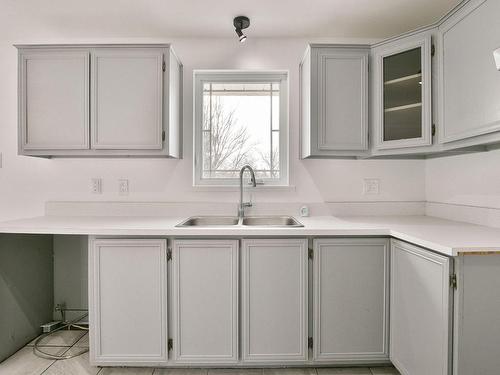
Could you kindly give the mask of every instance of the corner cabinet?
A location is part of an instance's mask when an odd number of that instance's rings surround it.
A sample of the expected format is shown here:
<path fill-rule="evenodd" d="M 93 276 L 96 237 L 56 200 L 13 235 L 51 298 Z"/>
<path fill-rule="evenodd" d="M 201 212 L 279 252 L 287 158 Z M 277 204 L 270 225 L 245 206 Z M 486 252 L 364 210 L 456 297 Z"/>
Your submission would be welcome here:
<path fill-rule="evenodd" d="M 439 106 L 442 110 L 440 117 L 441 126 L 440 137 L 440 142 L 447 144 L 463 140 L 478 144 L 500 142 L 500 73 L 497 69 L 493 52 L 500 46 L 500 24 L 497 19 L 500 12 L 500 2 L 496 0 L 470 0 L 457 9 L 455 13 L 439 26 L 440 36 L 438 54 L 442 75 L 439 83 L 440 101 Z"/>
<path fill-rule="evenodd" d="M 403 375 L 421 374 L 450 375 L 451 371 L 452 304 L 453 293 L 450 284 L 450 276 L 453 269 L 453 264 L 450 258 L 435 253 L 397 240 L 392 240 L 391 253 L 391 287 L 390 316 L 390 357 L 392 362 Z"/>
<path fill-rule="evenodd" d="M 389 311 L 389 240 L 382 238 L 325 238 L 314 240 L 313 271 L 313 361 L 320 363 L 357 364 L 366 363 L 389 362 L 388 335 Z"/>
<path fill-rule="evenodd" d="M 181 98 L 182 66 L 169 45 L 76 45 L 42 46 L 24 45 L 17 46 L 19 57 L 19 154 L 33 156 L 155 156 L 180 157 Z"/>
<path fill-rule="evenodd" d="M 248 363 L 268 363 L 273 362 L 277 364 L 304 363 L 308 360 L 308 293 L 308 248 L 306 239 L 244 239 L 242 245 L 242 361 Z"/>
<path fill-rule="evenodd" d="M 239 273 L 238 240 L 174 240 L 172 258 L 173 264 L 173 320 L 174 328 L 173 343 L 174 359 L 177 364 L 233 364 L 238 362 L 238 324 Z"/>
<path fill-rule="evenodd" d="M 362 45 L 310 45 L 300 65 L 300 100 L 301 158 L 318 157 L 347 156 L 353 157 L 366 155 L 368 148 L 368 66 L 370 47 Z"/>
<path fill-rule="evenodd" d="M 89 308 L 90 340 L 90 361 L 95 365 L 162 365 L 168 361 L 167 333 L 167 257 L 166 239 L 107 239 L 91 238 L 89 245 Z"/>
<path fill-rule="evenodd" d="M 432 87 L 431 66 L 432 44 L 430 32 L 420 34 L 400 39 L 374 48 L 372 53 L 373 65 L 373 127 L 374 133 L 373 146 L 377 150 L 427 146 L 432 144 Z"/>

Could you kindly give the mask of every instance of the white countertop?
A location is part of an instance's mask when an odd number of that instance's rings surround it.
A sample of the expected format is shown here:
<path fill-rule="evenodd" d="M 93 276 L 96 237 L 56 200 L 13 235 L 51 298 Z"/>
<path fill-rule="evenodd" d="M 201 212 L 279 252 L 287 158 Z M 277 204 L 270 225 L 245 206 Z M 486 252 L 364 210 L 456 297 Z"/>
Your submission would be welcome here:
<path fill-rule="evenodd" d="M 305 226 L 301 228 L 272 228 L 235 226 L 179 228 L 175 226 L 186 217 L 125 217 L 115 216 L 111 217 L 95 216 L 42 216 L 31 218 L 0 222 L 0 233 L 53 234 L 95 235 L 166 236 L 201 236 L 205 237 L 224 236 L 236 236 L 240 237 L 251 236 L 391 236 L 435 251 L 452 257 L 464 252 L 500 252 L 500 229 L 424 216 L 380 216 L 346 217 L 318 216 L 319 217 L 297 218 Z"/>

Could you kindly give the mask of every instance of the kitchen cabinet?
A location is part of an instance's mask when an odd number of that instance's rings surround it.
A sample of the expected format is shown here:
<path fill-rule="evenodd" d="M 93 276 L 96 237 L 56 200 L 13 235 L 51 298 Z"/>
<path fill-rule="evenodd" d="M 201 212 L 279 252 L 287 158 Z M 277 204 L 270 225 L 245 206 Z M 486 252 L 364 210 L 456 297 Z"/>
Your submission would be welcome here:
<path fill-rule="evenodd" d="M 47 46 L 19 45 L 19 52 L 19 154 L 37 156 L 150 156 L 181 157 L 180 147 L 182 66 L 169 45 L 69 45 Z"/>
<path fill-rule="evenodd" d="M 496 374 L 500 366 L 500 350 L 498 346 L 498 339 L 500 335 L 500 300 L 499 296 L 500 284 L 500 257 L 498 253 L 486 253 L 462 254 L 455 258 L 456 288 L 454 300 L 454 328 L 453 343 L 454 347 L 453 364 L 453 375 L 460 375 L 476 374 L 481 375 Z"/>
<path fill-rule="evenodd" d="M 441 110 L 440 123 L 440 142 L 445 143 L 458 141 L 473 137 L 490 134 L 492 137 L 481 137 L 475 142 L 482 143 L 490 143 L 499 140 L 499 134 L 491 134 L 500 131 L 500 73 L 497 69 L 493 53 L 500 45 L 500 24 L 497 19 L 500 12 L 500 2 L 493 0 L 472 0 L 465 3 L 453 14 L 439 26 L 440 35 L 438 52 L 440 60 L 440 66 L 442 73 L 439 84 L 439 106 Z"/>
<path fill-rule="evenodd" d="M 389 299 L 389 240 L 382 238 L 321 238 L 314 240 L 313 251 L 313 360 L 317 362 L 340 363 L 372 363 L 389 361 L 388 339 Z"/>
<path fill-rule="evenodd" d="M 373 63 L 373 80 L 374 84 L 373 97 L 374 148 L 378 150 L 385 149 L 394 149 L 423 146 L 429 146 L 432 142 L 432 99 L 431 56 L 432 44 L 430 31 L 426 31 L 419 34 L 401 38 L 374 48 L 372 53 Z"/>
<path fill-rule="evenodd" d="M 92 238 L 89 244 L 89 313 L 90 335 L 90 360 L 95 365 L 120 365 L 163 364 L 167 362 L 167 294 L 166 239 L 130 239 Z"/>
<path fill-rule="evenodd" d="M 300 85 L 301 157 L 356 156 L 366 155 L 368 148 L 368 72 L 369 46 L 359 45 L 354 46 L 346 45 L 320 45 L 310 44 L 300 65 Z"/>
<path fill-rule="evenodd" d="M 451 356 L 452 290 L 450 286 L 450 276 L 453 270 L 453 264 L 449 258 L 421 248 L 396 240 L 392 240 L 391 249 L 391 278 L 390 317 L 390 359 L 402 374 L 422 374 L 447 375 L 451 373 L 450 360 Z"/>
<path fill-rule="evenodd" d="M 132 49 L 126 48 L 98 48 L 93 51 L 91 69 L 92 73 L 92 148 L 97 149 L 162 149 L 163 113 L 163 70 L 164 50 L 159 48 Z"/>
<path fill-rule="evenodd" d="M 84 150 L 89 148 L 89 81 L 89 49 L 75 48 L 70 50 L 61 48 L 22 49 L 19 56 L 19 146 L 22 152 L 29 153 L 46 152 L 50 150 Z"/>
<path fill-rule="evenodd" d="M 242 245 L 242 361 L 248 363 L 266 363 L 273 362 L 281 364 L 306 362 L 308 353 L 308 314 L 307 307 L 308 295 L 307 291 L 308 279 L 308 248 L 306 239 L 244 239 Z"/>
<path fill-rule="evenodd" d="M 229 364 L 238 362 L 238 297 L 239 277 L 238 240 L 175 240 L 173 244 L 173 299 L 172 303 L 174 328 L 173 348 L 176 363 L 181 364 L 203 363 L 208 364 Z"/>

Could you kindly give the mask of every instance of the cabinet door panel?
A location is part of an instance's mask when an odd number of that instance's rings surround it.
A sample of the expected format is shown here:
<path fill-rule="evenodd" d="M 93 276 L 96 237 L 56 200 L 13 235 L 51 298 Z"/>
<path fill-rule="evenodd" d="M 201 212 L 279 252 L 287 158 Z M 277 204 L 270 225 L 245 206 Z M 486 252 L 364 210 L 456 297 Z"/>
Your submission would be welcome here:
<path fill-rule="evenodd" d="M 500 2 L 494 1 L 475 0 L 470 2 L 456 14 L 440 26 L 441 44 L 440 54 L 442 75 L 440 85 L 440 101 L 442 129 L 441 142 L 450 142 L 493 132 L 500 131 L 500 74 L 497 70 L 492 52 L 500 45 L 500 25 L 497 18 L 500 13 Z"/>
<path fill-rule="evenodd" d="M 425 146 L 432 145 L 432 98 L 431 53 L 432 44 L 430 31 L 383 45 L 374 49 L 374 116 L 375 148 L 379 150 Z"/>
<path fill-rule="evenodd" d="M 20 141 L 21 151 L 38 150 L 89 149 L 89 51 L 80 49 L 65 50 L 51 49 L 20 49 L 19 91 L 20 111 L 19 115 L 20 125 Z"/>
<path fill-rule="evenodd" d="M 164 49 L 119 48 L 98 48 L 93 51 L 92 62 L 92 149 L 162 149 L 163 97 L 163 73 L 162 69 Z"/>
<path fill-rule="evenodd" d="M 391 360 L 403 375 L 422 374 L 447 375 L 451 372 L 449 363 L 451 346 L 449 342 L 450 338 L 450 289 L 449 285 L 450 267 L 450 259 L 434 253 L 400 241 L 392 240 L 391 251 L 390 355 Z"/>
<path fill-rule="evenodd" d="M 317 89 L 316 96 L 317 104 L 315 108 L 317 117 L 317 146 L 319 151 L 354 150 L 367 150 L 368 104 L 368 52 L 363 50 L 359 51 L 347 51 L 323 48 L 323 49 L 314 50 L 317 61 L 316 81 Z"/>
<path fill-rule="evenodd" d="M 388 299 L 389 239 L 316 239 L 314 243 L 313 269 L 314 273 L 313 289 L 314 293 L 313 306 L 314 315 L 313 322 L 314 342 L 313 353 L 315 361 L 339 362 L 388 361 Z"/>
<path fill-rule="evenodd" d="M 174 347 L 175 359 L 177 363 L 234 363 L 238 361 L 238 244 L 237 240 L 179 240 L 174 242 L 173 264 L 174 268 L 174 320 L 175 324 L 174 341 Z"/>
<path fill-rule="evenodd" d="M 94 363 L 111 363 L 115 364 L 132 363 L 163 363 L 167 361 L 167 340 L 166 313 L 167 309 L 166 290 L 166 241 L 157 239 L 95 239 L 90 242 L 90 292 L 91 358 Z"/>
<path fill-rule="evenodd" d="M 243 286 L 242 309 L 243 333 L 243 360 L 247 362 L 301 362 L 307 360 L 307 240 L 303 239 L 256 239 L 254 240 L 244 240 L 242 246 L 242 274 Z"/>

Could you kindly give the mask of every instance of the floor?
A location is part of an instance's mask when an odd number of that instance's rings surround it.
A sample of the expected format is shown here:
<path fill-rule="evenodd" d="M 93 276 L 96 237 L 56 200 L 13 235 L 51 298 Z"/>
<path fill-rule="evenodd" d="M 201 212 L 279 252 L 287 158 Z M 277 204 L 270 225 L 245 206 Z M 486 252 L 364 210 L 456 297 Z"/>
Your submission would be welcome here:
<path fill-rule="evenodd" d="M 142 368 L 103 368 L 90 366 L 88 352 L 71 359 L 57 361 L 40 358 L 33 353 L 33 341 L 0 364 L 0 375 L 121 375 L 398 375 L 399 373 L 392 367 L 356 368 L 331 368 L 279 369 L 164 369 Z M 59 355 L 77 353 L 88 347 L 88 334 L 84 331 L 73 330 L 69 331 L 60 331 L 42 340 L 40 344 L 46 352 Z"/>

